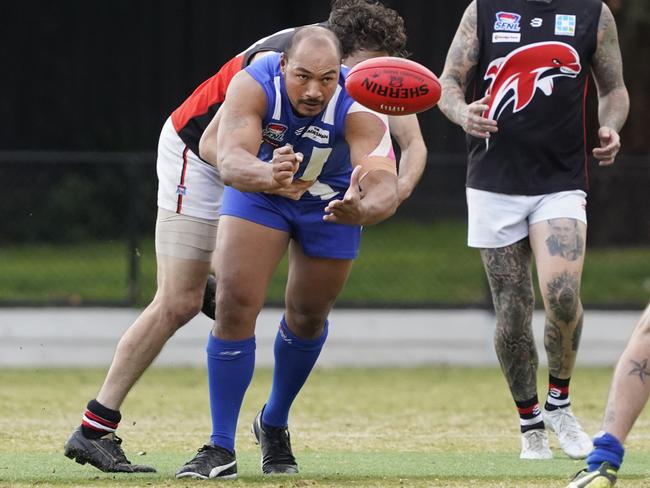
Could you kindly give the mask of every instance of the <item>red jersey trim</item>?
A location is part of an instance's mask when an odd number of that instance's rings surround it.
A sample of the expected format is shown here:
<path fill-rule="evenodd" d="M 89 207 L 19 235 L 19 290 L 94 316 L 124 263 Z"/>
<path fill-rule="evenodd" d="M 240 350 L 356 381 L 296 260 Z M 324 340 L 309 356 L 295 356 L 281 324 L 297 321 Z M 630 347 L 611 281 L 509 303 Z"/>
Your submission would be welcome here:
<path fill-rule="evenodd" d="M 588 163 L 589 159 L 587 143 L 586 110 L 586 104 L 589 82 L 589 77 L 586 77 L 585 82 L 585 86 L 583 96 L 582 110 L 583 126 L 583 141 L 585 157 L 584 160 L 584 167 L 585 189 L 589 190 Z"/>
<path fill-rule="evenodd" d="M 181 131 L 191 119 L 207 113 L 210 107 L 224 101 L 227 88 L 234 76 L 243 68 L 244 54 L 240 54 L 229 61 L 214 75 L 199 85 L 193 93 L 172 113 L 171 117 L 174 128 L 177 133 Z"/>
<path fill-rule="evenodd" d="M 177 190 L 178 196 L 176 213 L 180 214 L 182 210 L 183 195 L 186 193 L 185 179 L 187 168 L 188 159 L 187 158 L 187 153 L 190 148 L 186 146 L 183 152 L 183 165 L 179 185 L 177 186 Z"/>

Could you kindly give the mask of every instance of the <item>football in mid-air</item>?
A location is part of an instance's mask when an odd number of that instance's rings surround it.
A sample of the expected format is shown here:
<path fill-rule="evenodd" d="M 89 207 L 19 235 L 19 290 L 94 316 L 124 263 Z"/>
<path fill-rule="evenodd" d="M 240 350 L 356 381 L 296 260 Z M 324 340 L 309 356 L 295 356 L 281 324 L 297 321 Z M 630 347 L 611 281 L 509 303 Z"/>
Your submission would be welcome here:
<path fill-rule="evenodd" d="M 441 93 L 441 85 L 435 74 L 421 64 L 408 59 L 393 57 L 376 57 L 364 61 L 356 65 L 349 71 L 345 84 L 347 90 L 351 97 L 361 104 L 377 112 L 390 115 L 408 115 L 424 111 L 433 107 L 438 103 Z"/>

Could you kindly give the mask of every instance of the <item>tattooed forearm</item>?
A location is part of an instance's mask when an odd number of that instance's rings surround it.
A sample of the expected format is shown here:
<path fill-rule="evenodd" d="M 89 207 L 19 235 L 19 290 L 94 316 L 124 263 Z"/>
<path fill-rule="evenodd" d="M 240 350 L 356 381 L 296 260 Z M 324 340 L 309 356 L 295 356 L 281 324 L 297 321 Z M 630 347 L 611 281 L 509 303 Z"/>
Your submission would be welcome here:
<path fill-rule="evenodd" d="M 469 80 L 478 61 L 479 49 L 479 43 L 477 35 L 477 13 L 476 2 L 474 1 L 467 7 L 448 52 L 443 72 L 440 78 L 442 89 L 442 95 L 439 106 L 445 115 L 455 123 L 460 124 L 462 119 L 461 110 L 465 104 L 465 94 Z"/>
<path fill-rule="evenodd" d="M 648 359 L 646 358 L 639 362 L 634 360 L 630 360 L 633 366 L 632 367 L 628 374 L 630 376 L 639 376 L 641 383 L 645 384 L 645 378 L 650 376 L 650 370 L 648 370 Z"/>
<path fill-rule="evenodd" d="M 547 221 L 551 234 L 546 240 L 547 247 L 551 256 L 559 256 L 571 261 L 574 261 L 583 256 L 585 247 L 583 239 L 579 231 L 578 221 L 575 219 L 560 218 L 562 219 L 552 219 Z"/>
<path fill-rule="evenodd" d="M 494 339 L 497 356 L 515 401 L 527 400 L 536 394 L 536 376 L 538 361 L 531 325 L 534 302 L 530 268 L 531 250 L 527 239 L 512 245 L 497 249 L 482 249 L 481 254 L 492 293 L 497 321 Z"/>

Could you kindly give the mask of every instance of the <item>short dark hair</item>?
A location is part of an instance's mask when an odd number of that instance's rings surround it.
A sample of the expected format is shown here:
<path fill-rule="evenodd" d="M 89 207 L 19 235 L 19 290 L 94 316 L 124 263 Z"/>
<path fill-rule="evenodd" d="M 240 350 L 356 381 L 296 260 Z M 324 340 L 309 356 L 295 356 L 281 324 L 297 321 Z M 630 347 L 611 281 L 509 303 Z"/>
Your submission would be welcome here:
<path fill-rule="evenodd" d="M 324 26 L 318 25 L 311 25 L 297 28 L 289 40 L 284 51 L 285 58 L 288 58 L 292 52 L 295 45 L 305 38 L 311 35 L 319 35 L 331 39 L 337 50 L 337 54 L 340 60 L 344 57 L 343 54 L 342 45 L 340 39 L 331 30 Z"/>
<path fill-rule="evenodd" d="M 394 10 L 376 1 L 370 0 L 333 0 L 327 26 L 337 35 L 341 43 L 344 58 L 361 49 L 371 51 L 385 51 L 391 56 L 405 57 L 409 55 L 406 49 L 407 38 L 403 18 Z"/>

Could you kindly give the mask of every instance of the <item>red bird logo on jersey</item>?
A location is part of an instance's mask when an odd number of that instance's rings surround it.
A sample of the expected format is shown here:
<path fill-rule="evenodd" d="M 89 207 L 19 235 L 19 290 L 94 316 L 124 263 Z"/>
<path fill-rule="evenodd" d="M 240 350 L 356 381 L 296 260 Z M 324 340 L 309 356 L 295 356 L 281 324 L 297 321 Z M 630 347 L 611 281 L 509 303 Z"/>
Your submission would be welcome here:
<path fill-rule="evenodd" d="M 488 110 L 484 115 L 488 118 L 497 120 L 511 102 L 514 106 L 512 110 L 516 113 L 525 108 L 532 100 L 537 90 L 541 90 L 546 96 L 550 96 L 554 88 L 554 78 L 561 77 L 576 78 L 581 71 L 580 59 L 576 50 L 570 45 L 559 42 L 540 42 L 521 47 L 513 51 L 505 57 L 495 59 L 488 67 L 484 79 L 492 81 L 485 94 L 491 96 Z"/>

